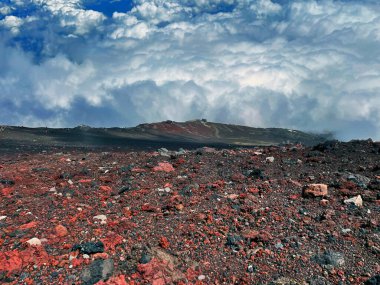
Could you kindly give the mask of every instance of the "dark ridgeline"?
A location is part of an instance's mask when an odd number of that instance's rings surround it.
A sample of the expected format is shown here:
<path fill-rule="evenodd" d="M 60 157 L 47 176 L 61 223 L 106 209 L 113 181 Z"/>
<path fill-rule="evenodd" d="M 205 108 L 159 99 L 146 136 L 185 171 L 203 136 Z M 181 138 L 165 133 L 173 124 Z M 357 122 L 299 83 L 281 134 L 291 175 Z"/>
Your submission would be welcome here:
<path fill-rule="evenodd" d="M 331 134 L 314 134 L 293 130 L 277 128 L 255 128 L 243 126 L 208 122 L 204 119 L 184 122 L 163 121 L 159 123 L 143 124 L 130 128 L 94 128 L 84 125 L 73 128 L 34 128 L 7 126 L 3 126 L 0 132 L 0 147 L 3 151 L 17 148 L 60 147 L 93 148 L 147 149 L 156 149 L 162 147 L 173 149 L 183 148 L 192 149 L 202 146 L 210 146 L 220 148 L 261 146 L 270 145 L 278 145 L 292 143 L 300 143 L 306 145 L 314 145 L 332 138 Z"/>

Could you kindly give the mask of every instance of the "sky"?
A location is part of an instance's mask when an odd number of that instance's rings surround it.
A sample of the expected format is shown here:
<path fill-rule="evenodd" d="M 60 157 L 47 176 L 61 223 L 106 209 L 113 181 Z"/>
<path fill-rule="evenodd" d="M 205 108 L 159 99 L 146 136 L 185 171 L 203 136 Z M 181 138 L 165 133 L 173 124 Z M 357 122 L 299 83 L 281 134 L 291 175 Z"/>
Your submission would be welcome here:
<path fill-rule="evenodd" d="M 46 126 L 51 127 L 72 127 L 83 124 L 98 127 L 130 127 L 138 124 L 168 120 L 182 121 L 205 118 L 210 121 L 260 127 L 278 127 L 313 132 L 332 132 L 340 140 L 373 138 L 380 141 L 380 3 L 375 0 L 114 0 L 0 0 L 0 125 Z"/>

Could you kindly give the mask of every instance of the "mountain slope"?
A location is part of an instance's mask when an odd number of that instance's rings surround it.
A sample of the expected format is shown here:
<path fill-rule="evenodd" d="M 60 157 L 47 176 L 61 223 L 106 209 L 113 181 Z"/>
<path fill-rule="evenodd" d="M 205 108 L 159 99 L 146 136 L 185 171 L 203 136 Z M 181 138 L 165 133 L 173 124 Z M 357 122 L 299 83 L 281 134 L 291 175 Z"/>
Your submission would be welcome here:
<path fill-rule="evenodd" d="M 59 129 L 41 128 L 31 128 L 7 126 L 3 127 L 0 131 L 0 145 L 3 147 L 7 145 L 24 145 L 90 147 L 107 147 L 111 146 L 118 147 L 153 147 L 160 146 L 175 147 L 183 145 L 186 147 L 204 145 L 229 145 L 252 146 L 275 145 L 287 143 L 301 143 L 307 145 L 313 145 L 331 138 L 329 135 L 317 135 L 294 130 L 275 128 L 255 128 L 243 126 L 208 122 L 205 120 L 193 120 L 195 121 L 179 122 L 167 121 L 149 124 L 142 124 L 132 128 L 93 128 L 86 126 L 79 126 L 75 128 L 63 128 Z"/>

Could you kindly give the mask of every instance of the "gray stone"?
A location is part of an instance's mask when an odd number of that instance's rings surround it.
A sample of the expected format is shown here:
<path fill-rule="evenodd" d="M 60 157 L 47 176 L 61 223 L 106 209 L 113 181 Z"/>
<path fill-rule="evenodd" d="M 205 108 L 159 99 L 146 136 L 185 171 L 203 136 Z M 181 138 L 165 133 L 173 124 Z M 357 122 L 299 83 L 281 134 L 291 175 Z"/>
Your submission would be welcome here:
<path fill-rule="evenodd" d="M 323 277 L 321 276 L 315 276 L 311 277 L 308 281 L 308 284 L 311 285 L 331 285 L 331 283 Z"/>
<path fill-rule="evenodd" d="M 102 260 L 104 259 L 97 259 L 88 266 L 82 271 L 81 278 L 83 282 L 84 285 L 91 285 L 95 284 L 100 281 L 105 281 L 112 276 L 114 270 L 114 266 L 113 261 L 112 259 Z"/>
<path fill-rule="evenodd" d="M 351 181 L 358 185 L 359 187 L 363 188 L 367 188 L 367 185 L 370 183 L 371 179 L 365 176 L 359 174 L 355 174 L 349 173 L 347 177 L 347 180 Z"/>
<path fill-rule="evenodd" d="M 99 241 L 100 242 L 87 242 L 79 244 L 75 244 L 72 248 L 72 252 L 73 251 L 79 250 L 82 254 L 91 254 L 100 253 L 104 252 L 104 245 L 103 243 Z"/>
<path fill-rule="evenodd" d="M 317 255 L 313 257 L 314 261 L 323 266 L 334 267 L 339 267 L 345 264 L 344 256 L 342 253 L 330 251 L 325 251 L 323 254 Z"/>

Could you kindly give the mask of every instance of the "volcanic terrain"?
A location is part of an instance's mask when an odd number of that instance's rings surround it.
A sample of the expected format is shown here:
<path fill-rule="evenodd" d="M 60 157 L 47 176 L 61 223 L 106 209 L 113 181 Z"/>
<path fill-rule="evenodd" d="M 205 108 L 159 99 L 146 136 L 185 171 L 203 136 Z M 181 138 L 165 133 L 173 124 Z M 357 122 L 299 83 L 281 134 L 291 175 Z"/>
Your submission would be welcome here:
<path fill-rule="evenodd" d="M 144 141 L 159 134 L 166 139 L 149 144 L 124 148 L 110 144 L 84 143 L 76 136 L 66 136 L 65 144 L 61 144 L 64 130 L 47 130 L 46 138 L 42 140 L 42 130 L 8 127 L 3 132 L 0 162 L 0 278 L 1 284 L 210 284 L 308 284 L 312 285 L 333 284 L 380 284 L 380 144 L 370 140 L 349 142 L 329 141 L 309 146 L 313 139 L 301 141 L 307 134 L 294 131 L 275 129 L 282 137 L 268 131 L 264 146 L 255 146 L 252 137 L 249 149 L 240 146 L 248 142 L 235 132 L 227 142 L 214 139 L 229 132 L 228 126 L 210 130 L 211 123 L 196 120 L 198 136 L 190 136 L 185 123 L 165 123 L 139 126 L 128 133 L 136 132 L 135 139 L 145 132 Z M 93 139 L 100 130 L 83 127 L 77 129 L 78 134 L 90 133 Z M 108 142 L 115 137 L 118 130 L 107 129 L 101 133 L 111 132 Z M 202 146 L 206 140 L 216 144 L 215 148 Z M 173 135 L 176 139 L 169 150 L 165 148 Z M 287 135 L 294 135 L 292 142 L 304 142 L 284 144 L 288 139 Z M 231 146 L 231 142 L 238 142 L 240 147 Z"/>
<path fill-rule="evenodd" d="M 58 129 L 46 128 L 32 128 L 9 126 L 0 127 L 0 150 L 6 151 L 8 148 L 11 152 L 15 147 L 32 150 L 42 146 L 49 147 L 59 146 L 79 148 L 108 148 L 112 147 L 127 150 L 137 150 L 156 149 L 160 147 L 175 149 L 180 147 L 187 148 L 195 148 L 207 145 L 222 148 L 234 146 L 249 146 L 276 145 L 288 143 L 301 143 L 305 145 L 314 145 L 332 138 L 331 134 L 312 134 L 295 130 L 276 128 L 257 128 L 208 122 L 204 120 L 194 120 L 185 122 L 166 121 L 158 123 L 142 124 L 132 128 L 92 128 L 84 125 L 73 128 L 62 128 Z"/>

